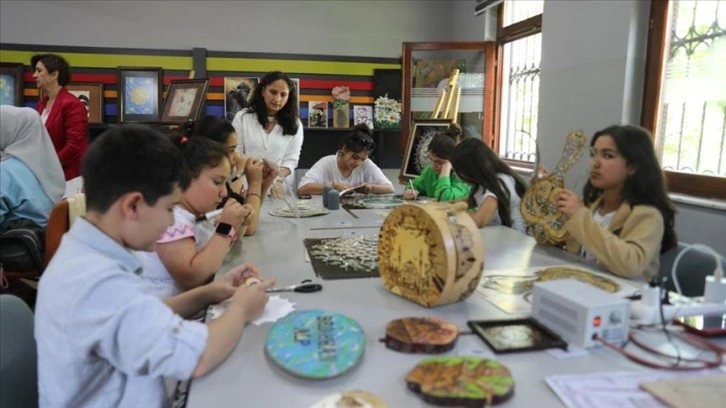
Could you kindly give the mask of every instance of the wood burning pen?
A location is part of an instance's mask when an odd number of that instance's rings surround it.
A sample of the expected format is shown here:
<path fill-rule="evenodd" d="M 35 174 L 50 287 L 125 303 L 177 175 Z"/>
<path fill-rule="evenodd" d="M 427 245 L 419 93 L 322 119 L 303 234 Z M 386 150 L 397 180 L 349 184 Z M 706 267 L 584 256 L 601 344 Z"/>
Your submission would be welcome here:
<path fill-rule="evenodd" d="M 221 214 L 223 211 L 223 209 L 218 209 L 206 213 L 202 215 L 197 217 L 194 222 L 199 222 L 209 220 L 214 218 Z"/>

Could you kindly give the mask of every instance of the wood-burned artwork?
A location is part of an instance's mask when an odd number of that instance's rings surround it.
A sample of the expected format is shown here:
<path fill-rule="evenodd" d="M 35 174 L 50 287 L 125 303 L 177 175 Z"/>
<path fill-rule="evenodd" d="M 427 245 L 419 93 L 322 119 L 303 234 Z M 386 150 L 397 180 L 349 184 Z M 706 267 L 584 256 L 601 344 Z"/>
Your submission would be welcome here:
<path fill-rule="evenodd" d="M 378 246 L 379 270 L 385 287 L 392 292 L 426 307 L 438 306 L 464 300 L 475 290 L 483 269 L 484 261 L 484 248 L 478 229 L 466 211 L 466 203 L 440 203 L 418 204 L 412 203 L 397 206 L 385 219 L 380 232 Z"/>
<path fill-rule="evenodd" d="M 366 343 L 364 331 L 356 321 L 349 317 L 337 313 L 314 309 L 293 312 L 275 323 L 268 333 L 265 343 L 265 351 L 272 361 L 285 371 L 295 376 L 310 379 L 326 379 L 336 377 L 347 372 L 357 365 L 362 358 Z"/>
<path fill-rule="evenodd" d="M 375 408 L 387 408 L 388 406 L 384 401 L 377 396 L 368 392 L 360 390 L 355 390 L 351 391 L 338 392 L 327 396 L 309 407 L 310 408 L 362 408 L 366 407 Z"/>
<path fill-rule="evenodd" d="M 422 353 L 433 354 L 442 353 L 451 350 L 454 346 L 458 337 L 459 331 L 457 326 L 445 320 L 435 317 L 430 316 L 426 317 L 411 317 L 393 320 L 387 324 L 386 331 L 385 344 L 390 349 L 406 353 Z"/>
<path fill-rule="evenodd" d="M 566 242 L 568 235 L 564 227 L 567 220 L 566 215 L 558 210 L 556 198 L 558 193 L 564 186 L 565 174 L 581 157 L 586 140 L 582 130 L 576 130 L 568 133 L 562 155 L 554 171 L 545 177 L 537 180 L 529 187 L 521 199 L 520 210 L 529 229 L 538 243 L 552 245 L 562 245 Z"/>
<path fill-rule="evenodd" d="M 422 394 L 425 401 L 432 404 L 450 406 L 482 407 L 503 402 L 511 397 L 514 392 L 514 380 L 509 369 L 497 361 L 471 356 L 460 356 L 456 357 L 430 357 L 422 361 L 407 375 L 406 380 L 409 389 Z"/>

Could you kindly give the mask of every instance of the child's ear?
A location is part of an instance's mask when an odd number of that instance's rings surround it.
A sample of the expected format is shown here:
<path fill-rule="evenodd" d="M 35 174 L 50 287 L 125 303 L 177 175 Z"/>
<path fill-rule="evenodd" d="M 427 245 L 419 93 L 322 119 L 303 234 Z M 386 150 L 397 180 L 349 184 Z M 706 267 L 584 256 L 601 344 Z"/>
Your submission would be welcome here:
<path fill-rule="evenodd" d="M 138 209 L 139 205 L 143 202 L 143 195 L 139 192 L 131 192 L 122 196 L 120 200 L 120 207 L 124 218 L 129 219 L 135 219 L 138 214 Z"/>

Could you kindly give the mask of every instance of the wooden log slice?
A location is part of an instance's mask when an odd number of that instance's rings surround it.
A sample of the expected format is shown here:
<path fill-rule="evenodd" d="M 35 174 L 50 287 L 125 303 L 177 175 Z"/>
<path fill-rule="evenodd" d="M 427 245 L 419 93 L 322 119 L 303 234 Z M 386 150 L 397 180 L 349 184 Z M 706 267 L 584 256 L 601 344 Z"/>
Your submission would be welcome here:
<path fill-rule="evenodd" d="M 409 389 L 422 394 L 425 401 L 432 404 L 446 406 L 483 407 L 502 402 L 510 398 L 514 392 L 514 381 L 508 368 L 496 361 L 474 356 L 459 356 L 453 357 L 444 356 L 440 357 L 431 357 L 423 360 L 407 375 L 406 380 Z"/>
<path fill-rule="evenodd" d="M 417 353 L 436 354 L 445 352 L 453 348 L 458 337 L 459 331 L 457 326 L 445 320 L 435 317 L 410 317 L 406 318 L 398 319 L 389 322 L 386 328 L 386 336 L 384 341 L 387 347 L 393 350 L 408 353 Z"/>
<path fill-rule="evenodd" d="M 387 404 L 377 396 L 368 392 L 359 390 L 355 390 L 351 391 L 339 392 L 327 396 L 309 407 L 310 408 L 387 408 Z"/>

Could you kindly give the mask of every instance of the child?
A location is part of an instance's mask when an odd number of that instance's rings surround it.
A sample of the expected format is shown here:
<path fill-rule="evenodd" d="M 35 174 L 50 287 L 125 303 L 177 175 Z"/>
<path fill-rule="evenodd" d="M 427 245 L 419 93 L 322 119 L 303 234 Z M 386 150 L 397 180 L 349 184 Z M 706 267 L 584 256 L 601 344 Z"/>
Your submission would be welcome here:
<path fill-rule="evenodd" d="M 223 119 L 215 116 L 207 116 L 194 122 L 188 123 L 184 133 L 189 137 L 205 137 L 225 146 L 229 160 L 232 165 L 232 174 L 226 186 L 228 197 L 236 197 L 242 204 L 246 203 L 251 205 L 253 209 L 252 215 L 245 231 L 245 236 L 254 235 L 258 221 L 263 198 L 263 192 L 267 191 L 275 179 L 276 175 L 260 158 L 250 158 L 236 151 L 238 141 L 238 137 L 233 126 Z M 243 183 L 243 174 L 248 184 L 246 191 L 242 191 Z"/>
<path fill-rule="evenodd" d="M 469 195 L 469 186 L 465 183 L 455 174 L 451 174 L 452 166 L 449 161 L 449 157 L 461 135 L 461 128 L 453 124 L 447 131 L 434 136 L 428 147 L 429 157 L 432 163 L 424 168 L 423 172 L 412 181 L 413 189 L 407 188 L 402 195 L 404 199 L 414 199 L 420 194 L 441 201 L 452 201 L 465 198 Z"/>
<path fill-rule="evenodd" d="M 520 210 L 521 197 L 526 189 L 526 183 L 480 139 L 469 138 L 457 145 L 451 155 L 451 163 L 459 177 L 473 186 L 469 198 L 469 206 L 477 211 L 469 213 L 479 228 L 489 225 L 504 225 L 526 234 L 526 228 Z"/>
<path fill-rule="evenodd" d="M 35 334 L 38 350 L 39 398 L 40 406 L 168 406 L 170 402 L 165 394 L 164 377 L 182 380 L 203 375 L 220 363 L 236 345 L 247 322 L 261 315 L 268 298 L 264 291 L 274 284 L 274 279 L 264 280 L 251 288 L 240 284 L 243 279 L 259 276 L 255 267 L 246 265 L 236 268 L 222 279 L 163 302 L 144 293 L 140 276 L 141 264 L 130 250 L 152 250 L 158 237 L 173 221 L 172 209 L 181 197 L 181 188 L 188 184 L 181 155 L 168 139 L 147 127 L 126 125 L 113 128 L 95 140 L 87 152 L 82 166 L 87 204 L 87 216 L 77 220 L 63 239 L 61 245 L 40 279 L 35 319 Z M 207 325 L 185 320 L 181 317 L 194 314 L 207 304 L 219 302 L 232 296 L 231 305 L 222 316 Z"/>
<path fill-rule="evenodd" d="M 227 200 L 218 219 L 199 220 L 208 212 L 215 210 L 227 195 L 225 182 L 230 174 L 231 168 L 224 146 L 206 138 L 176 136 L 173 140 L 181 151 L 191 180 L 189 187 L 183 193 L 180 201 L 173 209 L 175 221 L 157 241 L 156 252 L 139 253 L 144 269 L 142 277 L 148 282 L 150 292 L 158 296 L 162 299 L 204 284 L 220 269 L 232 242 L 236 240 L 238 235 L 244 234 L 246 225 L 252 217 L 253 209 L 249 204 L 242 205 L 236 200 Z"/>
<path fill-rule="evenodd" d="M 312 168 L 308 170 L 301 180 L 298 187 L 298 194 L 304 195 L 311 194 L 321 194 L 326 184 L 339 191 L 363 185 L 363 192 L 377 194 L 394 193 L 394 187 L 375 163 L 368 159 L 369 154 L 374 150 L 375 146 L 372 137 L 372 131 L 364 124 L 359 124 L 354 127 L 352 131 L 344 136 L 337 154 L 324 157 L 316 162 Z"/>
<path fill-rule="evenodd" d="M 659 266 L 659 255 L 678 244 L 674 229 L 674 207 L 667 194 L 663 174 L 655 154 L 651 137 L 647 130 L 633 126 L 612 126 L 595 133 L 591 142 L 590 177 L 584 189 L 584 202 L 571 190 L 563 189 L 557 196 L 558 209 L 570 218 L 564 226 L 571 236 L 566 245 L 567 250 L 596 261 L 614 274 L 629 278 L 640 277 L 648 281 L 658 274 Z"/>

